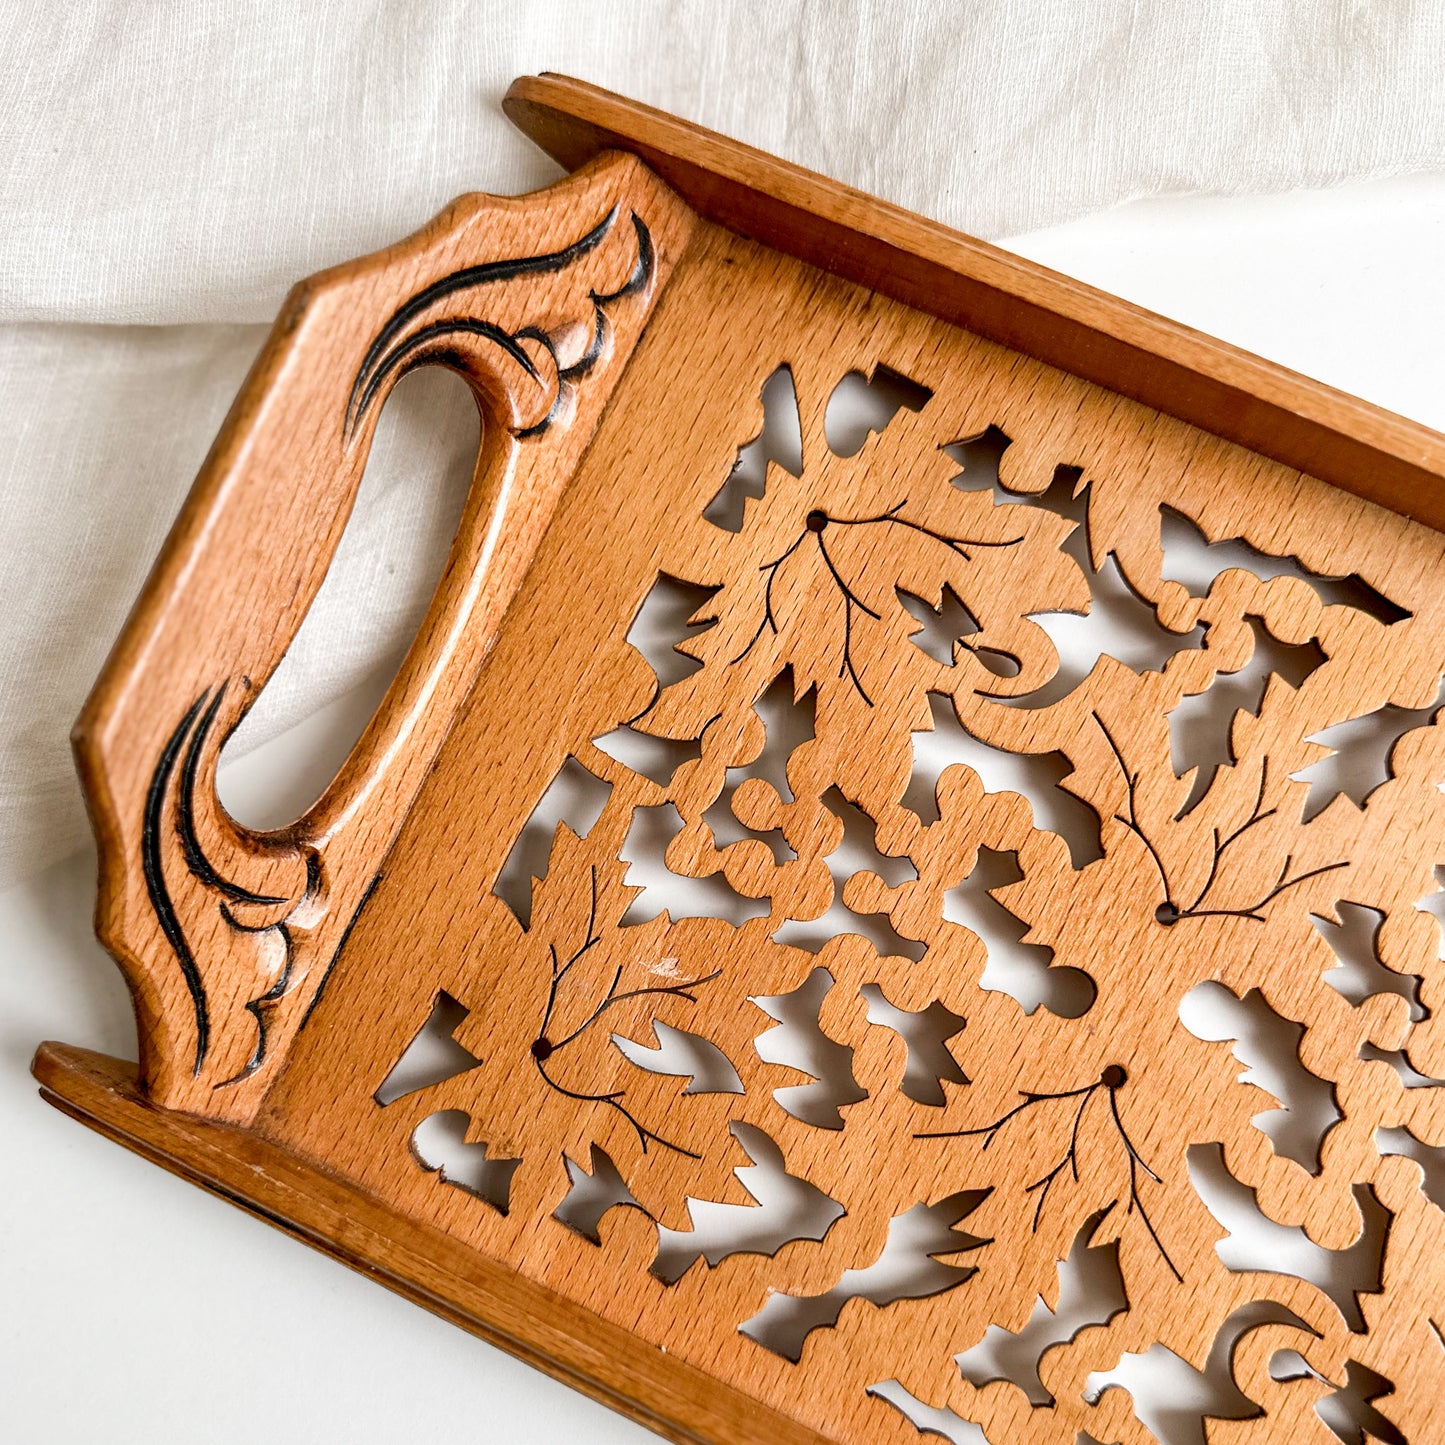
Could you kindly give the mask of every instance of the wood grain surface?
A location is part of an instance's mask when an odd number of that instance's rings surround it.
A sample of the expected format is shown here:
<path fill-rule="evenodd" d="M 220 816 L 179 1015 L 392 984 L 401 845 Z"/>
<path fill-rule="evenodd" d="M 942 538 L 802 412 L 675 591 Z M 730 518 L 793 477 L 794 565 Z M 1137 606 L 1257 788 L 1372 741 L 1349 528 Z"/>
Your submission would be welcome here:
<path fill-rule="evenodd" d="M 1445 1005 L 1445 565 L 1439 437 L 963 238 L 577 82 L 545 77 L 514 86 L 508 110 L 579 175 L 531 199 L 466 198 L 410 242 L 301 287 L 246 388 L 76 733 L 83 778 L 102 845 L 101 929 L 138 997 L 142 1087 L 112 1063 L 47 1045 L 36 1071 L 61 1107 L 677 1439 L 906 1442 L 922 1431 L 999 1442 L 1433 1441 L 1445 1431 L 1444 1309 Z M 460 369 L 484 406 L 478 476 L 429 617 L 377 719 L 316 809 L 279 834 L 245 834 L 214 799 L 215 756 L 293 635 L 337 541 L 385 390 L 413 364 Z M 1164 1419 L 1138 1381 L 1161 1370 L 1194 1391 Z M 1118 657 L 1086 646 L 1107 618 L 1135 639 Z"/>
<path fill-rule="evenodd" d="M 1445 441 L 1433 430 L 995 247 L 703 128 L 570 77 L 547 74 L 517 79 L 503 104 L 510 118 L 569 170 L 610 148 L 636 153 L 703 217 L 1189 422 L 1434 526 L 1445 524 L 1445 500 L 1438 481 L 1445 472 Z"/>

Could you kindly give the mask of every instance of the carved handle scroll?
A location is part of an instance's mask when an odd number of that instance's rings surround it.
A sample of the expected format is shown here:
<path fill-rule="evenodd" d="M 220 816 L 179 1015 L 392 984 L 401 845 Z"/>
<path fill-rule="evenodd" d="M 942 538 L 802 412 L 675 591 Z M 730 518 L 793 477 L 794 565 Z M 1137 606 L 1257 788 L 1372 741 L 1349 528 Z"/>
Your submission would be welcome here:
<path fill-rule="evenodd" d="M 292 293 L 213 449 L 73 734 L 77 761 L 100 847 L 99 934 L 126 972 L 138 1009 L 142 1074 L 156 1103 L 241 1123 L 253 1116 L 292 1040 L 311 1014 L 410 803 L 475 675 L 688 232 L 692 216 L 631 158 L 613 155 L 532 198 L 464 197 L 402 244 L 305 281 Z M 474 478 L 442 577 L 420 629 L 379 710 L 323 797 L 293 825 L 267 834 L 244 831 L 220 807 L 214 786 L 218 754 L 280 661 L 320 585 L 348 518 L 385 398 L 403 374 L 424 363 L 459 371 L 476 393 L 485 424 Z"/>

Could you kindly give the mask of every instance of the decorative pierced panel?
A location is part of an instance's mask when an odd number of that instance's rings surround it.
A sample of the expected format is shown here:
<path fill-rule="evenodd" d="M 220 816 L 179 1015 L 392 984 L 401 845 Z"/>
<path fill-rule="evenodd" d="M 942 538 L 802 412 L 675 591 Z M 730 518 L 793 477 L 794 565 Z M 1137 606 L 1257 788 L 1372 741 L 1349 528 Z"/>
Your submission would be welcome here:
<path fill-rule="evenodd" d="M 722 233 L 703 230 L 671 277 L 504 628 L 260 1120 L 266 1132 L 427 1221 L 839 1441 L 1018 1442 L 1416 1441 L 1439 1438 L 1445 1383 L 1445 964 L 1445 689 L 1445 564 L 1439 535 L 1119 397 Z"/>

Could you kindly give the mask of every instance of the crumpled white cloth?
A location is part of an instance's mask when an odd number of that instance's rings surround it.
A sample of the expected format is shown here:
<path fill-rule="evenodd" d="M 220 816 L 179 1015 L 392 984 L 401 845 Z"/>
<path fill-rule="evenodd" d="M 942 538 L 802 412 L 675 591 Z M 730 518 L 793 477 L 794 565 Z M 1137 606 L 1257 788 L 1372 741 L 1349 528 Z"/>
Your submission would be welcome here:
<path fill-rule="evenodd" d="M 294 279 L 404 235 L 462 190 L 517 191 L 546 183 L 556 169 L 504 121 L 497 102 L 514 75 L 549 69 L 572 73 L 685 116 L 979 235 L 1015 234 L 1135 197 L 1165 193 L 1262 191 L 1445 166 L 1445 8 L 1430 0 L 981 0 L 949 7 L 913 0 L 734 0 L 734 4 L 591 0 L 497 5 L 471 0 L 250 0 L 225 6 L 12 0 L 0 36 L 0 805 L 0 887 L 48 863 L 81 841 L 84 825 L 65 736 L 279 301 Z M 353 686 L 402 645 L 425 603 L 427 546 L 444 538 L 476 428 L 443 383 L 417 377 L 391 403 L 341 560 L 262 707 L 232 745 L 255 744 Z"/>

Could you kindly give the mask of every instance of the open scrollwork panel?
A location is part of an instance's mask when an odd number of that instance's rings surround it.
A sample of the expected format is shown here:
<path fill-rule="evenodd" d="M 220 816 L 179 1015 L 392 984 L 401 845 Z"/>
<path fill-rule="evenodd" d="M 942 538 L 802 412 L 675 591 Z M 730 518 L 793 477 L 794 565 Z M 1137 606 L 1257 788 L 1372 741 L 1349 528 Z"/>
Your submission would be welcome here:
<path fill-rule="evenodd" d="M 211 797 L 216 749 L 275 659 L 211 646 L 146 711 L 148 732 L 88 754 L 100 818 L 138 775 L 137 809 L 115 805 L 112 933 L 154 1019 L 158 1102 L 229 1124 L 378 1212 L 380 1235 L 343 1245 L 335 1221 L 294 1227 L 678 1439 L 1011 1442 L 1433 1441 L 1445 1430 L 1445 886 L 1445 556 L 1437 513 L 1344 484 L 1321 446 L 1313 467 L 1191 412 L 1168 378 L 1117 386 L 984 318 L 971 327 L 898 281 L 825 267 L 754 199 L 735 227 L 697 216 L 634 161 L 613 158 L 578 180 L 524 255 L 419 259 L 358 344 L 318 438 L 349 458 L 374 397 L 415 360 L 458 366 L 484 396 L 485 462 L 524 497 L 521 523 L 465 517 L 449 578 L 385 713 L 317 812 L 283 834 L 239 838 Z M 526 545 L 481 606 L 467 599 L 515 524 Z M 466 1271 L 486 1264 L 525 1288 L 492 1308 Z M 685 199 L 716 215 L 685 167 L 658 163 Z M 582 143 L 535 124 L 564 160 Z"/>

